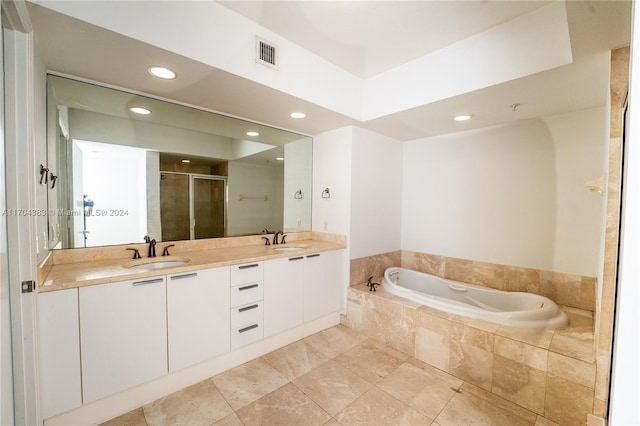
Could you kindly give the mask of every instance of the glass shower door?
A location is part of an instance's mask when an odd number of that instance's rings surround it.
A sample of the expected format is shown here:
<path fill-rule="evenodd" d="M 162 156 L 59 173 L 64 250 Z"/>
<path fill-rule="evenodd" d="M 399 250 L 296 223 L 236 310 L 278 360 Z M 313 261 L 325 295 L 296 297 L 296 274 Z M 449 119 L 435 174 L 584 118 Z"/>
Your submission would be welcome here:
<path fill-rule="evenodd" d="M 190 182 L 189 175 L 185 174 L 169 173 L 161 173 L 160 193 L 161 215 L 162 241 L 167 241 L 186 240 L 190 239 Z"/>
<path fill-rule="evenodd" d="M 196 176 L 192 176 L 193 198 L 192 197 L 193 218 L 192 239 L 196 239 L 220 237 L 224 237 L 225 227 L 225 181 L 222 179 Z"/>

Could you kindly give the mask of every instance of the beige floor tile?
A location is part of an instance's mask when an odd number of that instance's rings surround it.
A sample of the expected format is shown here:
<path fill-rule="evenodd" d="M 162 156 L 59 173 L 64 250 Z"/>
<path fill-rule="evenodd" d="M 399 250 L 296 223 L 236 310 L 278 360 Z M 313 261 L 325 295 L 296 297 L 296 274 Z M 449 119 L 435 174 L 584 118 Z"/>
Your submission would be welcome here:
<path fill-rule="evenodd" d="M 213 422 L 213 426 L 244 426 L 240 419 L 238 417 L 235 413 L 233 413 L 214 423 Z"/>
<path fill-rule="evenodd" d="M 331 360 L 292 382 L 330 415 L 333 416 L 345 408 L 366 391 L 372 387 L 372 384 L 359 377 L 359 376 L 332 360 Z"/>
<path fill-rule="evenodd" d="M 290 383 L 284 386 L 236 412 L 240 420 L 246 425 L 303 425 L 307 426 L 322 425 L 330 420 L 330 416 L 293 384 Z"/>
<path fill-rule="evenodd" d="M 335 361 L 352 371 L 371 383 L 375 383 L 386 376 L 410 357 L 403 353 L 381 344 L 372 339 L 368 339 L 345 353 L 335 358 Z"/>
<path fill-rule="evenodd" d="M 100 426 L 146 426 L 147 424 L 145 418 L 144 413 L 142 408 L 139 408 L 101 424 Z"/>
<path fill-rule="evenodd" d="M 233 409 L 237 410 L 249 404 L 288 383 L 287 379 L 264 360 L 259 358 L 215 376 L 212 380 Z"/>
<path fill-rule="evenodd" d="M 509 410 L 504 409 L 484 399 L 463 391 L 452 398 L 435 420 L 439 424 L 443 426 L 471 426 L 482 425 L 491 426 L 502 425 L 517 426 L 534 425 L 532 421 L 519 417 Z"/>
<path fill-rule="evenodd" d="M 305 374 L 315 368 L 327 362 L 330 358 L 326 355 L 314 348 L 311 344 L 304 340 L 300 340 L 263 356 L 264 359 L 274 368 L 289 380 L 292 380 Z"/>
<path fill-rule="evenodd" d="M 404 363 L 377 384 L 378 387 L 422 414 L 435 419 L 440 412 L 456 393 L 457 386 L 453 387 L 451 383 L 440 378 L 430 370 L 437 370 L 425 364 L 423 368 L 408 363 Z"/>
<path fill-rule="evenodd" d="M 160 399 L 143 407 L 148 425 L 174 425 L 178 424 L 201 425 L 209 425 L 216 421 L 221 419 L 232 413 L 232 409 L 212 381 L 208 379 Z"/>
<path fill-rule="evenodd" d="M 539 415 L 536 421 L 535 426 L 562 426 L 557 423 L 545 418 Z"/>
<path fill-rule="evenodd" d="M 473 395 L 486 401 L 492 405 L 511 412 L 515 415 L 524 419 L 532 423 L 536 421 L 536 417 L 540 417 L 537 414 L 518 405 L 483 389 L 468 383 L 463 383 L 460 388 L 461 392 Z"/>
<path fill-rule="evenodd" d="M 316 349 L 331 358 L 334 358 L 366 340 L 366 337 L 345 326 L 338 325 L 308 337 L 304 340 Z"/>
<path fill-rule="evenodd" d="M 419 413 L 410 407 L 394 398 L 376 387 L 373 388 L 360 397 L 334 418 L 343 426 L 358 425 L 430 425 L 433 420 Z"/>

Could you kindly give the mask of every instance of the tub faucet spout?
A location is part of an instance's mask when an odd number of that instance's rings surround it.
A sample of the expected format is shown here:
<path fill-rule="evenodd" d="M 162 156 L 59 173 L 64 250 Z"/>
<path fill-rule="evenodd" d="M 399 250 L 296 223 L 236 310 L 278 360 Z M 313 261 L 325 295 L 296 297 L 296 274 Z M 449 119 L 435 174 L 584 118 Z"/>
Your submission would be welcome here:
<path fill-rule="evenodd" d="M 371 291 L 375 292 L 376 290 L 376 286 L 381 284 L 372 282 L 373 276 L 370 276 L 368 280 L 367 287 L 369 287 L 369 291 Z"/>

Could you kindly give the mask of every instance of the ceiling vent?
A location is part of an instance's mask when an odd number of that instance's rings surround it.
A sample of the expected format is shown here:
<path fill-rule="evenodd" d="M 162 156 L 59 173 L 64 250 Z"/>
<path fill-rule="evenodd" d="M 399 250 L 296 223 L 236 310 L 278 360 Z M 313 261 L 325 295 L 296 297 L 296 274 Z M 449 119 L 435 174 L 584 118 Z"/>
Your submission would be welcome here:
<path fill-rule="evenodd" d="M 256 36 L 256 62 L 277 70 L 278 68 L 278 47 L 274 44 L 267 41 Z"/>

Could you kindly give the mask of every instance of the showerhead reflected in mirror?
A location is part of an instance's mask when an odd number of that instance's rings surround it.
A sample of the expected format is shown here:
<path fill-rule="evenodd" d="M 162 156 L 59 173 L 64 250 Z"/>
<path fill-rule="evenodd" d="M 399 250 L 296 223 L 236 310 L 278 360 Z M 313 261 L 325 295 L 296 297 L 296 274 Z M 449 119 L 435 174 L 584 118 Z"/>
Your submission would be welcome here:
<path fill-rule="evenodd" d="M 146 234 L 159 241 L 170 241 L 260 234 L 262 230 L 308 231 L 311 227 L 311 197 L 295 197 L 296 192 L 311 193 L 312 141 L 310 137 L 162 100 L 62 77 L 50 75 L 48 79 L 47 122 L 47 166 L 56 178 L 48 190 L 49 226 L 49 248 L 77 248 L 142 242 Z M 257 132 L 257 136 L 247 136 L 247 132 Z"/>

